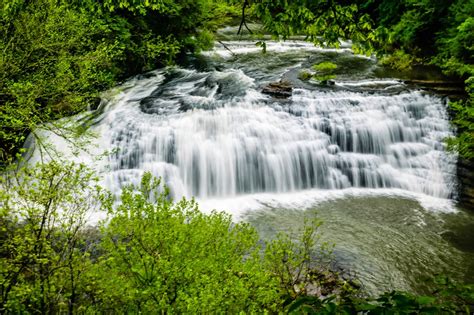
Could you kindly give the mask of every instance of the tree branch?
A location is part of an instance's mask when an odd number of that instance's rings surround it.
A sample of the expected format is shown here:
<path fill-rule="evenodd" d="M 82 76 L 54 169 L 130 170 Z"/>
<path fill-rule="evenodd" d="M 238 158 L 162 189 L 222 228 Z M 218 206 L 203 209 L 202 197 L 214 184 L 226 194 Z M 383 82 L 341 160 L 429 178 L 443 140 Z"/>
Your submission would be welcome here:
<path fill-rule="evenodd" d="M 248 0 L 244 0 L 242 7 L 241 24 L 240 22 L 239 28 L 237 34 L 238 35 L 243 35 L 241 34 L 242 28 L 242 26 L 246 26 L 244 27 L 250 32 L 248 33 L 253 34 L 252 32 L 247 25 L 245 19 L 245 8 L 249 6 L 249 4 Z"/>

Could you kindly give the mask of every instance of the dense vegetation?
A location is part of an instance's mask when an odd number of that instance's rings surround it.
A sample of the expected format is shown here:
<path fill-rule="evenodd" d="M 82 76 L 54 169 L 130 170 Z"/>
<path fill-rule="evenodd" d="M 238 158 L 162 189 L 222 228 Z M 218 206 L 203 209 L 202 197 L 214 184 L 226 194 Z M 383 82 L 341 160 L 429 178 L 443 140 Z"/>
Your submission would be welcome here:
<path fill-rule="evenodd" d="M 143 177 L 140 187 L 126 187 L 117 201 L 111 195 L 94 185 L 94 174 L 83 166 L 61 161 L 12 171 L 0 181 L 0 241 L 0 313 L 16 313 L 187 313 L 292 312 L 292 311 L 327 314 L 351 314 L 358 311 L 370 314 L 384 314 L 387 310 L 409 313 L 421 311 L 434 314 L 444 311 L 470 313 L 474 303 L 474 286 L 459 286 L 443 279 L 439 282 L 439 288 L 434 296 L 416 296 L 401 292 L 391 292 L 376 298 L 364 298 L 350 279 L 345 280 L 330 268 L 330 246 L 319 242 L 318 231 L 321 222 L 316 219 L 308 220 L 298 239 L 288 234 L 280 234 L 274 240 L 262 242 L 254 229 L 246 223 L 233 223 L 230 216 L 219 212 L 204 215 L 193 200 L 172 201 L 166 189 L 148 174 Z M 109 216 L 97 228 L 87 227 L 86 222 L 90 213 L 104 210 Z"/>

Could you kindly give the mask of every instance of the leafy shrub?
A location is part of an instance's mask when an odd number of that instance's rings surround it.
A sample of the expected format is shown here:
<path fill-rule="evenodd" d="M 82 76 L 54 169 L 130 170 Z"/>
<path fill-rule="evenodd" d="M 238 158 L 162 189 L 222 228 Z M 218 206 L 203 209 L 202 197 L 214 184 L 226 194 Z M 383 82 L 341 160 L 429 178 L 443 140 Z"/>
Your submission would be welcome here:
<path fill-rule="evenodd" d="M 412 66 L 417 63 L 421 62 L 421 59 L 413 55 L 407 53 L 402 50 L 397 50 L 391 54 L 383 56 L 384 57 L 380 58 L 380 64 L 386 65 L 392 68 L 400 70 L 404 70 L 411 69 Z"/>
<path fill-rule="evenodd" d="M 99 286 L 104 293 L 98 309 L 119 309 L 128 312 L 189 312 L 193 313 L 226 312 L 235 313 L 240 311 L 257 312 L 265 309 L 275 311 L 280 304 L 278 286 L 275 278 L 261 267 L 257 232 L 247 224 L 241 223 L 233 224 L 229 215 L 216 212 L 206 215 L 199 211 L 194 200 L 181 200 L 175 203 L 171 201 L 166 189 L 161 193 L 156 193 L 159 183 L 148 174 L 143 177 L 141 186 L 138 191 L 133 187 L 128 187 L 123 191 L 119 205 L 115 208 L 109 207 L 110 220 L 102 226 L 103 241 L 101 245 L 104 255 L 100 260 Z"/>
<path fill-rule="evenodd" d="M 86 217 L 89 212 L 98 210 L 100 197 L 100 189 L 96 189 L 92 184 L 94 180 L 93 174 L 82 165 L 52 163 L 30 168 L 22 168 L 18 170 L 10 170 L 9 175 L 0 179 L 0 312 L 17 313 L 60 313 L 76 311 L 76 305 L 85 304 L 83 289 L 86 285 L 84 274 L 91 266 L 89 246 L 81 235 L 85 230 Z"/>

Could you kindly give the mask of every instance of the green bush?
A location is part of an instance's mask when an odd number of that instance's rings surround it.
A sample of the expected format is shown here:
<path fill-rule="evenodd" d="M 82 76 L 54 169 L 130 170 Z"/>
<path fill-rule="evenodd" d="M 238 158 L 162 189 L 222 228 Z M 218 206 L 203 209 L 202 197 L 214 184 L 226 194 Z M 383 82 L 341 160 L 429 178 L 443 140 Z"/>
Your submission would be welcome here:
<path fill-rule="evenodd" d="M 397 50 L 392 53 L 388 55 L 384 55 L 380 60 L 380 64 L 388 66 L 394 69 L 403 70 L 411 69 L 412 66 L 416 64 L 421 62 L 421 59 L 413 55 L 408 54 L 402 50 Z"/>
<path fill-rule="evenodd" d="M 98 210 L 101 191 L 93 186 L 94 175 L 82 165 L 52 163 L 30 168 L 23 168 L 19 170 L 9 170 L 9 175 L 0 177 L 0 313 L 63 313 L 77 310 L 77 305 L 83 305 L 88 298 L 83 294 L 86 284 L 84 276 L 91 266 L 89 246 L 81 234 L 85 231 L 86 218 L 89 212 Z"/>
<path fill-rule="evenodd" d="M 143 179 L 140 189 L 136 191 L 134 187 L 127 187 L 122 194 L 119 207 L 108 207 L 110 218 L 102 227 L 103 240 L 101 247 L 104 253 L 100 260 L 98 267 L 100 271 L 97 278 L 102 294 L 102 301 L 98 309 L 115 309 L 133 313 L 139 312 L 218 313 L 258 312 L 264 310 L 276 311 L 279 307 L 280 294 L 276 279 L 261 266 L 260 248 L 258 244 L 258 236 L 253 228 L 243 223 L 233 224 L 229 215 L 217 212 L 206 215 L 199 211 L 196 203 L 192 200 L 171 201 L 167 192 L 156 193 L 160 181 L 154 181 L 148 173 Z"/>

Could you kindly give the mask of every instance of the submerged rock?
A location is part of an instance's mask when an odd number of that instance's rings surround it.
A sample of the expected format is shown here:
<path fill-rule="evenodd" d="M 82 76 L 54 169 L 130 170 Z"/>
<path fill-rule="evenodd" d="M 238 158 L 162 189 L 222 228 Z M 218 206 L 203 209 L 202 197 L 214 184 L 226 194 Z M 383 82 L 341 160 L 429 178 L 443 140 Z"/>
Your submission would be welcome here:
<path fill-rule="evenodd" d="M 274 82 L 267 85 L 263 87 L 262 92 L 262 93 L 270 95 L 276 98 L 289 98 L 292 94 L 293 87 L 292 86 L 290 82 L 286 81 L 280 81 L 278 82 Z"/>

